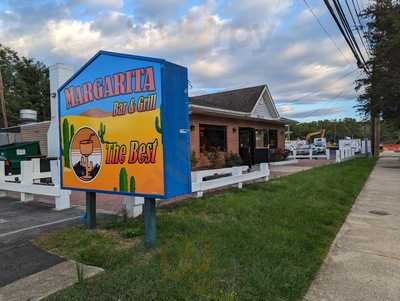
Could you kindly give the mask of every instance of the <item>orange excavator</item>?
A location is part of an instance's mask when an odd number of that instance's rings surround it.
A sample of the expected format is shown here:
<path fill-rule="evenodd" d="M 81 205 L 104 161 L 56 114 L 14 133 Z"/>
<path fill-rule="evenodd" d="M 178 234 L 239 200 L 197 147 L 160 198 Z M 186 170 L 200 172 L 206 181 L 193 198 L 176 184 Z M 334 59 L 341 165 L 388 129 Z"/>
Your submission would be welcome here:
<path fill-rule="evenodd" d="M 324 138 L 325 136 L 326 129 L 325 131 L 325 129 L 321 129 L 320 131 L 309 133 L 307 134 L 305 140 L 308 141 L 306 142 L 310 144 L 313 142 L 309 139 L 312 137 L 320 135 L 320 138 Z"/>

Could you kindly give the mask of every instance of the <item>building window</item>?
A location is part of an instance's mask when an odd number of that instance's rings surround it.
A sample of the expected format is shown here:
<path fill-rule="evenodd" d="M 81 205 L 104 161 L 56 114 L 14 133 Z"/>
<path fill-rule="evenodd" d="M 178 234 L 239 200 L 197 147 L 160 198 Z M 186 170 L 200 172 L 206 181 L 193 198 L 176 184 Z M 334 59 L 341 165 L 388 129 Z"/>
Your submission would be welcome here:
<path fill-rule="evenodd" d="M 270 129 L 269 132 L 269 147 L 272 148 L 277 148 L 278 146 L 278 131 L 275 129 Z"/>
<path fill-rule="evenodd" d="M 200 138 L 200 150 L 202 153 L 207 152 L 211 152 L 215 151 L 226 152 L 227 148 L 226 130 L 226 126 L 218 126 L 212 125 L 200 124 L 199 128 Z"/>
<path fill-rule="evenodd" d="M 263 129 L 256 129 L 255 133 L 256 147 L 257 149 L 262 148 L 267 148 L 268 146 L 268 139 L 267 130 Z"/>

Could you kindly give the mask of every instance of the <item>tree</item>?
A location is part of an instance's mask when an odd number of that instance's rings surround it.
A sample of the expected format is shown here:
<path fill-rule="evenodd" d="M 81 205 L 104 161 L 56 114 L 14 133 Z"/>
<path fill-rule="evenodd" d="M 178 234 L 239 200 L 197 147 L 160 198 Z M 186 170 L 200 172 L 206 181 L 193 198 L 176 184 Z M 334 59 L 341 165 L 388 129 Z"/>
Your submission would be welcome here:
<path fill-rule="evenodd" d="M 370 70 L 369 74 L 357 81 L 357 89 L 364 88 L 364 92 L 359 97 L 359 110 L 364 113 L 382 117 L 384 120 L 388 120 L 400 127 L 400 44 L 400 2 L 389 0 L 378 0 L 374 2 L 364 11 L 363 16 L 367 21 L 368 30 L 365 36 L 369 43 L 371 50 L 370 60 L 367 63 Z"/>
<path fill-rule="evenodd" d="M 24 109 L 32 109 L 38 111 L 38 120 L 48 120 L 50 116 L 49 81 L 49 72 L 47 66 L 40 62 L 26 57 L 21 57 L 13 50 L 0 44 L 0 69 L 3 79 L 7 115 L 10 125 L 14 125 L 19 124 L 19 110 Z M 2 115 L 0 118 L 2 124 Z"/>
<path fill-rule="evenodd" d="M 358 121 L 352 118 L 345 118 L 341 120 L 322 120 L 310 122 L 296 124 L 291 126 L 292 136 L 294 138 L 305 138 L 308 133 L 316 132 L 324 128 L 326 131 L 325 135 L 328 142 L 335 142 L 346 137 L 361 138 L 367 137 L 370 133 L 370 129 L 368 125 L 365 121 Z"/>

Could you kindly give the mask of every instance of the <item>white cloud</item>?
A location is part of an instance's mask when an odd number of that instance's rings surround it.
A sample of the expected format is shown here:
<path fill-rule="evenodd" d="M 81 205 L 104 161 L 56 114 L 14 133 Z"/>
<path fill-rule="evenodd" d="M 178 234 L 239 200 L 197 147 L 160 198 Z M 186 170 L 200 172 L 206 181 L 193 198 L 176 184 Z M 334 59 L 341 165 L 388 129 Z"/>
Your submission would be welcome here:
<path fill-rule="evenodd" d="M 306 10 L 291 15 L 291 6 L 294 0 L 255 0 L 251 1 L 235 0 L 227 2 L 206 1 L 190 8 L 184 8 L 187 2 L 180 0 L 167 0 L 162 2 L 154 0 L 128 2 L 109 0 L 66 0 L 57 6 L 50 1 L 52 12 L 46 11 L 47 4 L 35 4 L 30 17 L 28 4 L 11 7 L 8 12 L 0 12 L 0 39 L 23 54 L 43 60 L 48 64 L 59 62 L 72 63 L 79 66 L 101 49 L 151 56 L 161 57 L 189 67 L 189 73 L 193 88 L 192 93 L 242 87 L 264 83 L 268 84 L 273 96 L 283 112 L 294 113 L 292 103 L 315 103 L 327 101 L 345 89 L 341 97 L 345 99 L 354 99 L 355 95 L 352 89 L 354 76 L 340 78 L 355 66 L 347 66 L 348 62 L 337 50 Z M 336 41 L 347 57 L 351 59 L 351 54 L 339 36 Z M 315 8 L 318 15 L 323 13 Z M 29 17 L 29 23 L 24 22 Z"/>
<path fill-rule="evenodd" d="M 118 9 L 122 8 L 123 4 L 123 0 L 71 0 L 71 4 L 73 5 L 80 6 L 85 6 L 91 9 L 94 9 L 99 10 L 104 8 L 111 9 Z"/>
<path fill-rule="evenodd" d="M 60 21 L 50 21 L 47 25 L 46 31 L 48 35 L 48 40 L 51 52 L 55 53 L 59 56 L 64 56 L 73 54 L 75 57 L 83 59 L 87 58 L 94 54 L 101 45 L 101 36 L 100 32 L 91 30 L 90 23 L 74 20 L 62 20 Z"/>
<path fill-rule="evenodd" d="M 345 111 L 341 108 L 335 107 L 331 107 L 333 108 L 328 108 L 314 109 L 288 113 L 285 114 L 285 117 L 292 118 L 300 118 L 298 119 L 313 117 L 324 117 L 337 114 L 342 112 Z"/>
<path fill-rule="evenodd" d="M 293 107 L 288 105 L 280 105 L 282 106 L 278 106 L 277 108 L 280 113 L 281 114 L 287 116 L 287 114 L 293 113 L 294 111 Z"/>

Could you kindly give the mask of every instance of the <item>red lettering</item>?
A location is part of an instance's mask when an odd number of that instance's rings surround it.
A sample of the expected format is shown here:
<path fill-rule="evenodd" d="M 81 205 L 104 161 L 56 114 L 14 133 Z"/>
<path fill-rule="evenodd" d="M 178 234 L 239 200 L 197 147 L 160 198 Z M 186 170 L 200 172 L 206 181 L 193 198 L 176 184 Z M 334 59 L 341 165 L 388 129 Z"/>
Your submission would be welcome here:
<path fill-rule="evenodd" d="M 122 164 L 125 162 L 126 156 L 126 152 L 127 150 L 125 145 L 121 145 L 119 155 L 119 163 Z"/>
<path fill-rule="evenodd" d="M 117 96 L 123 94 L 130 94 L 135 93 L 155 91 L 156 87 L 155 76 L 153 67 L 148 67 L 144 68 L 140 68 L 124 72 L 120 72 L 115 74 L 98 78 L 92 82 L 86 82 L 78 86 L 66 88 L 64 89 L 65 101 L 67 109 L 73 107 L 90 102 L 94 100 L 99 100 L 103 98 Z M 141 97 L 138 104 L 139 108 L 138 111 L 149 111 L 156 108 L 156 95 L 152 95 L 145 97 Z M 131 109 L 128 111 L 132 112 L 135 110 Z"/>
<path fill-rule="evenodd" d="M 141 164 L 145 162 L 146 162 L 147 156 L 146 148 L 146 144 L 142 143 L 139 147 L 138 153 L 139 159 L 138 157 L 138 162 Z"/>
<path fill-rule="evenodd" d="M 135 71 L 134 69 L 135 75 L 135 92 L 140 92 L 142 91 L 141 84 L 141 78 L 143 70 L 144 69 L 136 69 Z"/>
<path fill-rule="evenodd" d="M 130 164 L 134 164 L 138 160 L 138 156 L 137 151 L 139 148 L 139 142 L 137 141 L 131 141 L 130 144 L 130 149 L 128 163 Z"/>
<path fill-rule="evenodd" d="M 155 89 L 154 77 L 153 68 L 151 67 L 147 67 L 145 70 L 144 91 L 154 91 Z"/>
<path fill-rule="evenodd" d="M 103 84 L 103 80 L 101 79 L 96 79 L 93 85 L 93 92 L 94 98 L 98 100 L 104 97 Z"/>
<path fill-rule="evenodd" d="M 68 88 L 67 87 L 64 91 L 64 93 L 66 100 L 67 109 L 68 109 L 75 106 L 74 88 L 72 87 Z"/>
<path fill-rule="evenodd" d="M 150 155 L 150 161 L 151 163 L 155 163 L 156 161 L 156 156 L 158 143 L 158 139 L 155 139 L 152 145 Z"/>
<path fill-rule="evenodd" d="M 93 95 L 92 88 L 93 88 L 91 83 L 85 83 L 83 86 L 83 96 L 85 103 L 93 100 Z"/>
<path fill-rule="evenodd" d="M 110 76 L 106 76 L 105 79 L 105 97 L 109 97 L 113 96 L 113 95 L 112 78 Z"/>
<path fill-rule="evenodd" d="M 116 96 L 120 94 L 124 94 L 125 92 L 125 74 L 123 73 L 119 73 L 114 75 L 114 95 Z"/>
<path fill-rule="evenodd" d="M 127 71 L 126 74 L 126 93 L 132 93 L 132 71 Z"/>
<path fill-rule="evenodd" d="M 82 104 L 84 103 L 84 99 L 82 94 L 81 87 L 79 86 L 77 87 L 75 87 L 76 93 L 76 103 L 78 104 Z"/>

